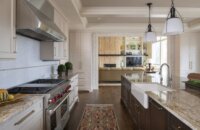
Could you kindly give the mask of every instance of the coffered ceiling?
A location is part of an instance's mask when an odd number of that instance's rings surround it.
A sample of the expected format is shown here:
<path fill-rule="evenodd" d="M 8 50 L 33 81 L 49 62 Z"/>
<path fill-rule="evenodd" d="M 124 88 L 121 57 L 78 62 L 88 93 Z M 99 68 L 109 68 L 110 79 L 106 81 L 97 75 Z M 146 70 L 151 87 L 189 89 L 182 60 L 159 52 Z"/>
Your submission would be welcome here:
<path fill-rule="evenodd" d="M 171 0 L 54 0 L 62 10 L 68 19 L 72 29 L 82 27 L 82 29 L 95 30 L 106 30 L 110 31 L 112 30 L 117 31 L 115 30 L 134 31 L 139 31 L 143 32 L 146 28 L 148 21 L 148 9 L 145 3 L 151 2 L 153 3 L 152 12 L 152 22 L 154 27 L 158 32 L 162 32 L 162 30 L 165 20 L 170 9 Z M 193 30 L 200 29 L 200 0 L 175 0 L 175 5 L 182 16 L 185 24 L 185 28 L 189 30 Z M 75 13 L 70 12 L 73 10 Z"/>
<path fill-rule="evenodd" d="M 169 7 L 170 5 L 171 0 L 81 0 L 83 6 L 86 7 L 123 7 L 121 6 L 126 7 L 144 7 L 146 3 L 150 2 L 154 4 L 154 6 L 159 7 Z M 179 7 L 200 7 L 200 1 L 198 0 L 175 0 L 175 4 Z"/>

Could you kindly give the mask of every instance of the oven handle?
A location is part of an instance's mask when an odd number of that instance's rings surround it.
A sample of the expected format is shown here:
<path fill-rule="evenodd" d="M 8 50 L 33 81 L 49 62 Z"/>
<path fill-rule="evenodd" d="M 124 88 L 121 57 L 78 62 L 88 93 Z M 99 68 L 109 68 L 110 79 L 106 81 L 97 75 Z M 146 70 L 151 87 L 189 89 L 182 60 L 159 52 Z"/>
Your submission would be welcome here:
<path fill-rule="evenodd" d="M 47 108 L 47 113 L 50 115 L 52 115 L 63 103 L 69 96 L 70 92 L 63 98 L 63 99 L 60 103 L 53 108 L 49 110 Z"/>

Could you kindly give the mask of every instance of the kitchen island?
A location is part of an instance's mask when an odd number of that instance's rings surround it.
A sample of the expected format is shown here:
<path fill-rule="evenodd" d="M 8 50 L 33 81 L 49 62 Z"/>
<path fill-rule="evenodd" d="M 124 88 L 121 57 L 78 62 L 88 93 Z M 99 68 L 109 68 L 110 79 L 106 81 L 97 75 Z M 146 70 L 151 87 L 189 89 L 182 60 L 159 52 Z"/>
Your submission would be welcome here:
<path fill-rule="evenodd" d="M 200 93 L 196 91 L 190 90 L 185 90 L 185 86 L 183 82 L 188 79 L 178 77 L 174 78 L 173 82 L 172 82 L 170 87 L 174 91 L 159 91 L 157 90 L 144 92 L 148 95 L 149 100 L 148 104 L 150 105 L 146 109 L 136 97 L 138 96 L 133 94 L 134 88 L 133 88 L 135 84 L 144 84 L 151 83 L 156 84 L 160 83 L 160 76 L 157 74 L 151 74 L 133 73 L 131 74 L 126 74 L 122 76 L 122 83 L 121 100 L 127 109 L 132 118 L 134 124 L 136 129 L 149 130 L 155 130 L 159 129 L 166 130 L 179 130 L 177 129 L 186 130 L 200 130 Z"/>

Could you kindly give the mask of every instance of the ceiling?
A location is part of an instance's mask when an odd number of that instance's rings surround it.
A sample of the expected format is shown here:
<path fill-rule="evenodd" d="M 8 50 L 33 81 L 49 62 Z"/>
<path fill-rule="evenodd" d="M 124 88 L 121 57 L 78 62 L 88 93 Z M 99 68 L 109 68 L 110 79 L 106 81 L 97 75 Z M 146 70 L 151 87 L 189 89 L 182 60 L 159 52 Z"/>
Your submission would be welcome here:
<path fill-rule="evenodd" d="M 145 3 L 151 2 L 153 3 L 151 17 L 152 15 L 152 23 L 157 32 L 162 32 L 163 26 L 170 9 L 171 0 L 54 0 L 62 10 L 66 17 L 68 18 L 71 29 L 77 29 L 81 27 L 82 29 L 93 30 L 97 31 L 98 30 L 106 30 L 110 31 L 114 30 L 114 31 L 118 30 L 118 31 L 122 30 L 127 31 L 139 31 L 144 32 L 147 26 L 148 20 L 148 8 Z M 186 29 L 191 28 L 200 28 L 200 0 L 175 0 L 175 5 L 180 14 L 182 15 L 185 26 Z"/>
<path fill-rule="evenodd" d="M 170 4 L 171 0 L 81 0 L 82 5 L 85 7 L 123 7 L 121 6 L 130 7 L 143 7 L 149 2 L 153 3 L 155 7 L 170 7 Z M 200 1 L 198 0 L 175 0 L 175 2 L 176 6 L 181 7 L 200 7 Z"/>

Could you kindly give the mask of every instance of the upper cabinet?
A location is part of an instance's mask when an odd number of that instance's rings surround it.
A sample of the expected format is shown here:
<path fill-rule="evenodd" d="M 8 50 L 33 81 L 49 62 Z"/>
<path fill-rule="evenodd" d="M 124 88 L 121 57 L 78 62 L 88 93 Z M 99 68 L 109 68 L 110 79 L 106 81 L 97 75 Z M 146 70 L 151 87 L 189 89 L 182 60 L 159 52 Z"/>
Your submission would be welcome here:
<path fill-rule="evenodd" d="M 69 51 L 68 46 L 69 48 L 68 35 L 68 24 L 62 15 L 56 10 L 54 10 L 54 21 L 55 23 L 62 32 L 66 37 L 66 40 L 63 42 L 42 42 L 41 45 L 41 59 L 44 60 L 64 60 L 68 61 L 69 57 Z"/>
<path fill-rule="evenodd" d="M 0 9 L 0 57 L 1 59 L 5 59 L 16 58 L 16 37 L 15 24 L 15 20 L 16 14 L 15 16 L 16 10 L 16 1 L 14 0 L 1 0 Z"/>

